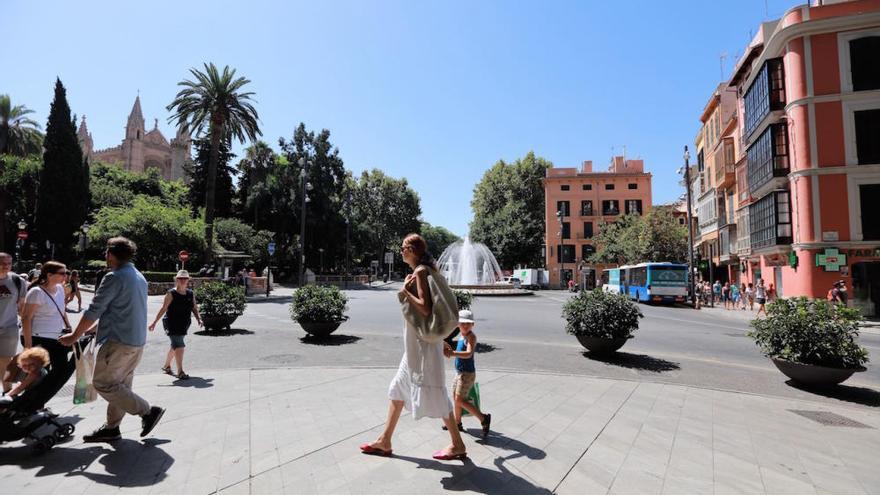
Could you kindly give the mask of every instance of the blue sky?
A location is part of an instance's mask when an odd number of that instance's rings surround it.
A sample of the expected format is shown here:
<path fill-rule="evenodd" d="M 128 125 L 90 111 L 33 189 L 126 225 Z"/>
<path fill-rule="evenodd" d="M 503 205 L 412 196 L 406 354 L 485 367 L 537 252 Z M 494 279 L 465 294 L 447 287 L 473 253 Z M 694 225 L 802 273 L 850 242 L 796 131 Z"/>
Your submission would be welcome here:
<path fill-rule="evenodd" d="M 513 160 L 532 150 L 561 167 L 575 166 L 585 159 L 604 167 L 613 153 L 642 158 L 654 178 L 654 204 L 674 200 L 681 194 L 675 173 L 682 160 L 682 146 L 693 142 L 701 109 L 722 75 L 729 77 L 733 64 L 762 20 L 778 17 L 797 2 L 776 0 L 696 1 L 537 2 L 495 1 L 333 1 L 289 2 L 204 0 L 133 2 L 105 1 L 3 0 L 4 48 L 0 91 L 36 111 L 36 120 L 45 124 L 56 74 L 65 84 L 73 112 L 86 116 L 97 148 L 120 144 L 126 119 L 139 89 L 148 129 L 156 117 L 167 138 L 173 135 L 164 108 L 177 92 L 176 83 L 188 75 L 188 69 L 207 61 L 232 66 L 254 82 L 264 139 L 276 148 L 279 136 L 289 137 L 300 120 L 310 129 L 328 128 L 348 168 L 356 172 L 375 166 L 396 177 L 406 177 L 421 196 L 424 219 L 460 234 L 467 234 L 473 186 L 497 159 Z"/>

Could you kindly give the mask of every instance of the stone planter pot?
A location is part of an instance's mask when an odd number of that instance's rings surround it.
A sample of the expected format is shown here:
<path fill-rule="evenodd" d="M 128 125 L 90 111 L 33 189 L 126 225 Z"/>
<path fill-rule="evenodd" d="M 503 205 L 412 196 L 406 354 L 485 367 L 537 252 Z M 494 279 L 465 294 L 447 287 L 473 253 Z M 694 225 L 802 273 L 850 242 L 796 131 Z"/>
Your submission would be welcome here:
<path fill-rule="evenodd" d="M 610 338 L 583 336 L 578 335 L 576 337 L 581 344 L 592 354 L 597 354 L 597 355 L 613 353 L 622 347 L 632 336 L 620 338 Z"/>
<path fill-rule="evenodd" d="M 865 371 L 865 367 L 847 369 L 843 368 L 836 368 L 814 365 L 797 363 L 777 358 L 771 358 L 772 362 L 781 372 L 794 381 L 809 386 L 830 386 L 839 384 L 846 380 L 856 372 Z"/>
<path fill-rule="evenodd" d="M 344 317 L 343 319 L 338 321 L 320 322 L 298 321 L 297 322 L 303 329 L 306 332 L 312 336 L 317 337 L 325 337 L 331 334 L 344 322 L 348 320 L 348 317 Z"/>
<path fill-rule="evenodd" d="M 202 319 L 205 330 L 229 330 L 231 325 L 239 316 L 233 315 L 225 315 L 223 316 L 204 316 Z"/>

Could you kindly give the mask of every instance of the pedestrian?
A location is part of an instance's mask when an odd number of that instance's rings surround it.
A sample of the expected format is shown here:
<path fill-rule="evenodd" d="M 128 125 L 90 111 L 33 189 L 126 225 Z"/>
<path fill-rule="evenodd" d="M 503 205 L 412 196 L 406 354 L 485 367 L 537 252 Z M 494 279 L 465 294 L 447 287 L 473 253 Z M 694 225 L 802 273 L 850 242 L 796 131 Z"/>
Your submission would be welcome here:
<path fill-rule="evenodd" d="M 184 339 L 191 324 L 191 317 L 195 316 L 198 325 L 203 326 L 193 291 L 187 287 L 191 278 L 186 270 L 180 270 L 177 274 L 175 280 L 175 288 L 169 290 L 165 295 L 163 305 L 157 314 L 153 323 L 149 325 L 149 331 L 153 331 L 161 317 L 166 332 L 170 340 L 170 347 L 162 371 L 169 375 L 175 376 L 183 381 L 190 378 L 183 369 L 183 359 L 185 348 Z M 171 363 L 173 357 L 177 365 L 177 375 L 172 374 Z"/>
<path fill-rule="evenodd" d="M 722 288 L 720 281 L 716 280 L 712 288 L 712 303 L 718 302 L 721 300 Z"/>
<path fill-rule="evenodd" d="M 42 270 L 42 263 L 36 263 L 33 269 L 31 269 L 28 273 L 28 282 L 33 283 L 40 274 Z"/>
<path fill-rule="evenodd" d="M 27 281 L 22 277 L 11 271 L 13 260 L 12 256 L 4 252 L 0 252 L 0 372 L 5 369 L 15 356 L 18 349 L 20 335 L 18 319 L 23 309 L 28 287 Z M 3 381 L 2 386 L 4 393 L 11 388 L 11 384 Z"/>
<path fill-rule="evenodd" d="M 749 311 L 754 311 L 755 293 L 753 283 L 747 283 L 746 293 L 748 306 Z"/>
<path fill-rule="evenodd" d="M 847 306 L 848 302 L 848 291 L 844 280 L 840 280 L 837 282 L 838 288 L 838 297 L 840 301 L 843 306 Z"/>
<path fill-rule="evenodd" d="M 42 265 L 40 274 L 28 291 L 22 313 L 22 342 L 25 350 L 38 345 L 48 351 L 51 363 L 48 374 L 41 384 L 40 398 L 45 398 L 44 402 L 55 395 L 69 379 L 75 369 L 75 362 L 69 349 L 57 340 L 71 328 L 64 309 L 64 289 L 62 285 L 68 270 L 65 265 L 56 261 L 48 261 Z M 31 404 L 34 410 L 40 408 L 45 404 Z"/>
<path fill-rule="evenodd" d="M 730 310 L 730 303 L 731 299 L 730 292 L 730 284 L 726 282 L 722 287 L 721 294 L 721 299 L 725 310 Z"/>
<path fill-rule="evenodd" d="M 130 261 L 136 252 L 136 245 L 125 237 L 113 237 L 106 242 L 105 258 L 110 270 L 105 276 L 90 305 L 81 318 L 76 330 L 58 338 L 62 344 L 70 346 L 98 320 L 97 343 L 101 345 L 96 357 L 93 381 L 96 391 L 108 402 L 106 423 L 91 434 L 83 437 L 84 442 L 107 442 L 121 439 L 119 426 L 126 413 L 140 416 L 142 424 L 141 437 L 148 435 L 160 420 L 166 410 L 157 406 L 153 406 L 132 391 L 132 385 L 134 372 L 142 356 L 147 332 L 147 281 Z"/>
<path fill-rule="evenodd" d="M 444 460 L 463 459 L 468 455 L 453 415 L 453 406 L 446 388 L 443 349 L 443 342 L 429 343 L 420 340 L 415 329 L 404 319 L 404 353 L 398 370 L 389 387 L 389 408 L 386 423 L 382 432 L 374 442 L 361 445 L 360 450 L 366 454 L 389 456 L 392 452 L 392 437 L 400 415 L 404 407 L 412 413 L 413 419 L 417 420 L 423 417 L 442 418 L 451 438 L 451 444 L 433 455 L 434 459 Z M 426 317 L 432 313 L 432 301 L 427 276 L 441 277 L 434 260 L 428 252 L 425 240 L 419 234 L 410 234 L 402 242 L 401 253 L 404 260 L 414 271 L 406 277 L 402 288 L 398 293 L 400 298 L 408 300 L 411 307 Z"/>
<path fill-rule="evenodd" d="M 765 307 L 767 300 L 767 290 L 764 284 L 763 279 L 759 279 L 755 291 L 755 298 L 759 306 L 756 316 L 761 314 L 763 312 L 765 316 L 767 315 Z"/>
<path fill-rule="evenodd" d="M 740 305 L 742 310 L 746 310 L 747 304 L 748 295 L 747 292 L 747 287 L 745 283 L 742 283 L 739 290 L 740 294 Z"/>
<path fill-rule="evenodd" d="M 767 300 L 768 302 L 772 302 L 776 300 L 777 296 L 776 290 L 773 283 L 771 283 L 767 289 Z"/>
<path fill-rule="evenodd" d="M 739 286 L 735 283 L 730 283 L 730 288 L 731 310 L 737 310 L 740 303 L 740 293 Z"/>
<path fill-rule="evenodd" d="M 76 312 L 82 312 L 82 298 L 79 286 L 80 279 L 79 278 L 79 273 L 76 269 L 70 272 L 67 286 L 68 290 L 66 291 L 65 308 L 75 298 L 77 299 L 78 307 Z"/>
<path fill-rule="evenodd" d="M 470 392 L 476 382 L 476 376 L 474 355 L 476 351 L 477 338 L 473 330 L 475 323 L 473 313 L 469 310 L 460 310 L 459 315 L 459 328 L 462 336 L 458 341 L 455 349 L 444 341 L 444 354 L 447 358 L 454 357 L 454 364 L 456 371 L 456 376 L 453 382 L 454 418 L 459 431 L 464 431 L 461 418 L 463 408 L 480 421 L 484 438 L 489 434 L 491 422 L 491 414 L 483 413 L 476 404 L 471 403 L 469 397 Z M 443 430 L 448 429 L 444 425 Z"/>

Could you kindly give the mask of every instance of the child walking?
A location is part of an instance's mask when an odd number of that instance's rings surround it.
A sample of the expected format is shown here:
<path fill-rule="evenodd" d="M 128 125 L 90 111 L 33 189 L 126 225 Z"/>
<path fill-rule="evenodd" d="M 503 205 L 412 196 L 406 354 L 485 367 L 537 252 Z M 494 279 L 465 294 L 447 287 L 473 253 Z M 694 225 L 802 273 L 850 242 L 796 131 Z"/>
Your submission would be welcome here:
<path fill-rule="evenodd" d="M 475 323 L 473 313 L 469 310 L 460 310 L 459 315 L 459 327 L 461 336 L 454 351 L 449 344 L 444 342 L 444 355 L 448 358 L 455 357 L 456 376 L 453 383 L 454 409 L 454 418 L 459 430 L 464 431 L 461 419 L 463 409 L 467 410 L 473 416 L 480 421 L 484 438 L 489 434 L 491 421 L 491 414 L 481 412 L 477 406 L 469 401 L 468 395 L 476 380 L 474 357 L 477 343 L 477 339 L 473 329 Z"/>
<path fill-rule="evenodd" d="M 162 307 L 159 311 L 153 323 L 149 325 L 149 330 L 153 331 L 157 322 L 161 318 L 167 334 L 170 340 L 170 347 L 162 371 L 179 379 L 184 380 L 191 378 L 183 371 L 183 359 L 185 347 L 184 339 L 191 324 L 191 316 L 195 316 L 199 326 L 203 325 L 192 289 L 188 288 L 190 277 L 186 270 L 180 270 L 175 278 L 175 288 L 168 291 L 165 296 Z M 172 357 L 176 360 L 178 374 L 173 376 L 171 368 Z"/>

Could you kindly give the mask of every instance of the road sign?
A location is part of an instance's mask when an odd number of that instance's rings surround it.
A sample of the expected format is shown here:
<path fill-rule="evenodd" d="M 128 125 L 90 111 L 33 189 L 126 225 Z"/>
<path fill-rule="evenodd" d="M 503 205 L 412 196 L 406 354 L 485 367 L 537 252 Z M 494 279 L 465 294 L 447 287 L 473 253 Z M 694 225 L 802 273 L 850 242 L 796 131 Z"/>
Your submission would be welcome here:
<path fill-rule="evenodd" d="M 394 262 L 394 254 L 391 252 L 386 252 L 385 255 L 384 260 L 385 264 L 390 264 Z"/>
<path fill-rule="evenodd" d="M 379 264 L 379 261 L 377 260 L 371 260 L 371 267 L 374 268 L 378 268 Z"/>
<path fill-rule="evenodd" d="M 189 253 L 187 251 L 183 250 L 179 252 L 179 259 L 181 262 L 185 262 L 188 261 L 189 257 Z"/>
<path fill-rule="evenodd" d="M 18 239 L 25 240 L 28 238 L 28 232 L 23 230 L 19 230 L 17 234 Z"/>
<path fill-rule="evenodd" d="M 269 256 L 274 255 L 276 248 L 276 243 L 272 242 L 269 242 L 267 246 L 268 254 L 271 255 Z"/>

